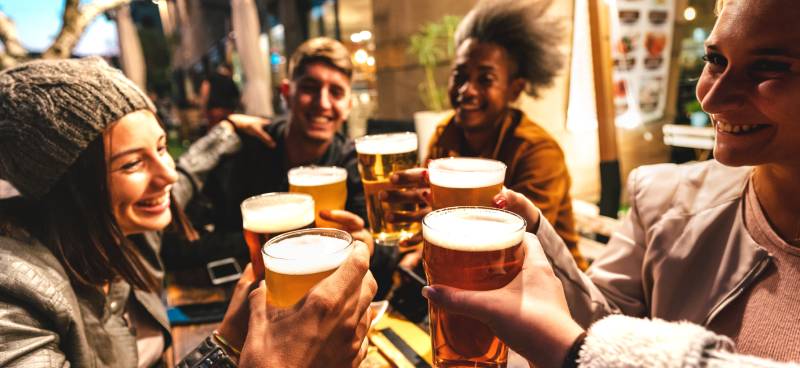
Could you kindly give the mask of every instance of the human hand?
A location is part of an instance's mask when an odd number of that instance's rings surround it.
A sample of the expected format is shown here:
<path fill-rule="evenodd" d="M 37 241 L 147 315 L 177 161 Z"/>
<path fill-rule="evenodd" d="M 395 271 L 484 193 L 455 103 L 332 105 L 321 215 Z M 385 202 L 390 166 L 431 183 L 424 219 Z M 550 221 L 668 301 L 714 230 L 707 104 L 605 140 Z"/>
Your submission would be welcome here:
<path fill-rule="evenodd" d="M 388 211 L 384 214 L 386 222 L 419 222 L 431 211 L 430 192 L 427 169 L 423 168 L 413 168 L 393 173 L 390 177 L 390 182 L 393 188 L 379 193 L 379 199 L 383 202 L 394 204 L 388 208 L 395 208 L 399 204 L 416 205 L 417 210 L 413 211 Z M 416 245 L 422 242 L 422 236 L 420 232 L 411 237 L 402 241 L 399 246 L 404 247 Z"/>
<path fill-rule="evenodd" d="M 321 219 L 335 223 L 336 228 L 349 232 L 354 240 L 359 240 L 365 243 L 369 249 L 371 255 L 374 250 L 374 242 L 373 238 L 368 230 L 366 230 L 364 220 L 359 216 L 351 212 L 344 210 L 323 210 L 318 213 Z"/>
<path fill-rule="evenodd" d="M 432 303 L 448 312 L 468 316 L 479 320 L 486 324 L 506 343 L 517 352 L 540 367 L 561 367 L 571 345 L 583 330 L 571 317 L 560 280 L 555 275 L 535 235 L 526 233 L 523 244 L 526 254 L 524 263 L 520 272 L 511 282 L 502 288 L 486 291 L 468 291 L 440 285 L 432 285 L 423 289 L 423 295 Z"/>
<path fill-rule="evenodd" d="M 504 187 L 502 191 L 495 196 L 493 200 L 495 207 L 513 212 L 525 219 L 527 223 L 526 231 L 533 233 L 535 233 L 539 226 L 540 212 L 536 206 L 526 197 L 519 193 Z"/>
<path fill-rule="evenodd" d="M 274 140 L 263 128 L 265 125 L 269 125 L 272 122 L 268 119 L 256 116 L 241 114 L 230 114 L 225 121 L 227 121 L 231 123 L 237 131 L 245 133 L 258 139 L 264 143 L 268 148 L 275 148 L 276 144 Z"/>
<path fill-rule="evenodd" d="M 240 367 L 356 367 L 366 355 L 368 344 L 366 336 L 371 318 L 368 308 L 378 286 L 369 271 L 369 253 L 365 244 L 357 241 L 349 258 L 332 274 L 311 289 L 307 295 L 290 309 L 266 308 L 266 288 L 263 283 L 250 296 L 250 326 L 239 364 Z"/>
<path fill-rule="evenodd" d="M 258 281 L 253 270 L 252 264 L 248 263 L 243 272 L 235 287 L 229 304 L 222 322 L 217 332 L 230 344 L 235 348 L 241 349 L 248 332 L 248 321 L 250 313 L 249 307 L 248 296 L 253 289 L 258 285 Z"/>

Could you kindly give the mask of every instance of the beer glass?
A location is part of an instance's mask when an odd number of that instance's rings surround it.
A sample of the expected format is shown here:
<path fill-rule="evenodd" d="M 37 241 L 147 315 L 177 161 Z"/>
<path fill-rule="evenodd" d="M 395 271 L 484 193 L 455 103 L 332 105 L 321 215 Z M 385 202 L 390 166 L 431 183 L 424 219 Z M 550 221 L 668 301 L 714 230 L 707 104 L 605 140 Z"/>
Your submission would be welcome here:
<path fill-rule="evenodd" d="M 422 223 L 424 243 L 423 263 L 429 284 L 444 285 L 469 290 L 492 290 L 507 285 L 522 269 L 524 258 L 522 243 L 526 226 L 525 220 L 512 212 L 486 207 L 451 207 L 434 211 L 425 216 Z M 472 318 L 447 313 L 431 304 L 429 309 L 434 365 L 438 367 L 506 367 L 508 347 L 495 336 L 488 326 Z"/>
<path fill-rule="evenodd" d="M 452 157 L 433 160 L 428 164 L 428 171 L 432 200 L 432 205 L 434 209 L 457 206 L 492 206 L 494 196 L 502 190 L 507 165 L 499 161 L 489 159 L 477 158 Z"/>
<path fill-rule="evenodd" d="M 335 271 L 345 260 L 349 255 L 353 247 L 353 239 L 349 233 L 336 229 L 311 228 L 289 232 L 271 239 L 264 246 L 262 252 L 265 269 L 265 278 L 267 286 L 267 301 L 269 305 L 284 308 L 290 307 L 297 303 L 312 287 Z"/>
<path fill-rule="evenodd" d="M 315 221 L 317 227 L 336 227 L 334 223 L 324 220 L 319 217 L 319 211 L 324 210 L 344 210 L 347 197 L 347 171 L 343 168 L 332 166 L 308 166 L 294 168 L 288 171 L 289 191 L 296 193 L 305 193 L 310 195 L 314 198 L 315 206 Z"/>
<path fill-rule="evenodd" d="M 307 227 L 313 227 L 314 217 L 314 200 L 310 195 L 298 193 L 269 193 L 251 197 L 242 202 L 241 207 L 243 223 L 244 237 L 247 244 L 252 265 L 257 278 L 263 277 L 264 271 L 261 250 L 262 246 L 271 238 L 282 233 Z"/>
<path fill-rule="evenodd" d="M 358 156 L 358 165 L 363 184 L 370 230 L 377 244 L 384 245 L 395 245 L 400 241 L 410 237 L 419 232 L 419 222 L 412 222 L 396 221 L 390 222 L 385 220 L 385 214 L 395 212 L 412 212 L 418 210 L 418 204 L 402 203 L 390 203 L 379 200 L 378 195 L 382 190 L 395 189 L 389 181 L 390 176 L 395 172 L 415 167 L 417 163 L 417 138 L 416 134 L 408 132 L 365 136 L 357 139 L 355 143 Z"/>

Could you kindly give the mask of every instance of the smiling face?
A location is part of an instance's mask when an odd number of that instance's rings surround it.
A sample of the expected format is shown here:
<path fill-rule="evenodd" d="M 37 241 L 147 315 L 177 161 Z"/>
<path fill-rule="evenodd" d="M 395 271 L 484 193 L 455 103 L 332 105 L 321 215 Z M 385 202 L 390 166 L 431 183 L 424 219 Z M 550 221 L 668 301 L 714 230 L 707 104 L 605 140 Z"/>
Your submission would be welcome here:
<path fill-rule="evenodd" d="M 704 110 L 711 115 L 716 131 L 715 159 L 731 166 L 771 164 L 800 166 L 800 121 L 800 28 L 796 26 L 800 15 L 800 9 L 793 0 L 727 0 L 713 31 L 706 42 L 707 64 L 697 84 L 697 96 Z"/>
<path fill-rule="evenodd" d="M 174 161 L 166 150 L 166 135 L 151 111 L 143 110 L 128 114 L 113 124 L 105 131 L 103 136 L 108 170 L 108 179 L 112 212 L 124 236 L 149 231 L 163 230 L 171 221 L 172 217 L 170 209 L 170 188 L 177 178 Z"/>
<path fill-rule="evenodd" d="M 305 65 L 303 74 L 299 76 L 290 82 L 284 96 L 288 102 L 291 111 L 290 130 L 298 129 L 304 137 L 312 141 L 327 142 L 332 140 L 336 132 L 342 125 L 346 119 L 351 109 L 351 97 L 350 79 L 339 70 L 324 62 L 311 62 Z"/>
<path fill-rule="evenodd" d="M 473 131 L 491 129 L 504 117 L 508 110 L 508 104 L 517 99 L 525 85 L 524 80 L 514 77 L 516 66 L 506 50 L 502 47 L 493 43 L 480 42 L 471 38 L 459 44 L 449 82 L 449 96 L 451 104 L 455 111 L 455 124 L 463 129 Z"/>

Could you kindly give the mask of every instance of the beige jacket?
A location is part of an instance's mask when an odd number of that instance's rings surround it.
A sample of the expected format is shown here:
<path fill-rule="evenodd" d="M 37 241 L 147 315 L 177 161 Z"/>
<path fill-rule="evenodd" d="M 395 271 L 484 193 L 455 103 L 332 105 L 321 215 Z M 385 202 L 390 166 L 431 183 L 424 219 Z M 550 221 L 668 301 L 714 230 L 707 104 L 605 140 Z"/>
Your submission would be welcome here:
<path fill-rule="evenodd" d="M 750 167 L 732 168 L 713 161 L 686 165 L 666 164 L 642 167 L 631 173 L 628 185 L 631 209 L 621 228 L 613 234 L 605 251 L 584 275 L 579 273 L 548 223 L 542 221 L 537 233 L 566 289 L 571 309 L 578 322 L 585 326 L 609 313 L 620 313 L 637 317 L 656 317 L 670 321 L 685 320 L 706 326 L 753 282 L 771 261 L 770 255 L 753 240 L 744 226 L 743 215 L 743 195 L 751 171 Z"/>

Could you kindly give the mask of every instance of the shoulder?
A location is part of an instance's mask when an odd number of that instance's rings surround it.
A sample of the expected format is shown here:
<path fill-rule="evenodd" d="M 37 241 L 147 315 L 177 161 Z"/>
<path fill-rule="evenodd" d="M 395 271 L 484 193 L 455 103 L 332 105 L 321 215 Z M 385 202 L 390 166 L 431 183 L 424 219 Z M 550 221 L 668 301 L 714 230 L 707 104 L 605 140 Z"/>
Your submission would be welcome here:
<path fill-rule="evenodd" d="M 751 171 L 751 167 L 728 167 L 714 160 L 679 165 L 673 164 L 665 164 L 642 166 L 631 172 L 628 179 L 628 189 L 631 200 L 640 212 L 664 214 L 669 210 L 684 215 L 692 215 L 703 210 L 735 201 L 741 198 L 744 187 Z"/>
<path fill-rule="evenodd" d="M 54 323 L 58 326 L 69 325 L 78 313 L 75 293 L 63 268 L 56 258 L 44 245 L 33 239 L 23 239 L 0 236 L 0 264 L 4 264 L 4 271 L 0 273 L 0 295 L 16 301 L 27 309 L 37 311 L 35 315 L 46 316 L 52 320 L 47 323 Z"/>
<path fill-rule="evenodd" d="M 560 146 L 550 133 L 523 113 L 521 119 L 514 131 L 513 136 L 514 138 L 519 140 L 530 149 L 534 148 L 539 149 L 552 149 L 561 152 Z"/>

